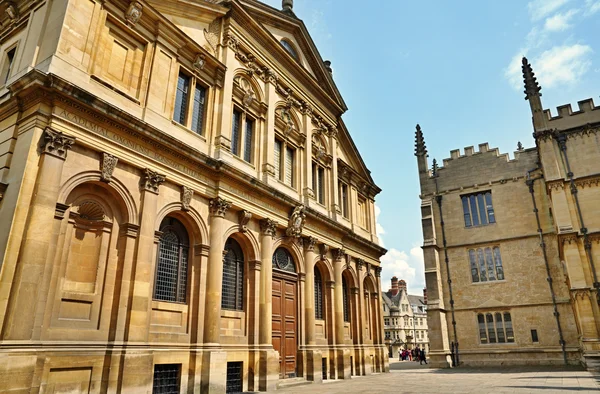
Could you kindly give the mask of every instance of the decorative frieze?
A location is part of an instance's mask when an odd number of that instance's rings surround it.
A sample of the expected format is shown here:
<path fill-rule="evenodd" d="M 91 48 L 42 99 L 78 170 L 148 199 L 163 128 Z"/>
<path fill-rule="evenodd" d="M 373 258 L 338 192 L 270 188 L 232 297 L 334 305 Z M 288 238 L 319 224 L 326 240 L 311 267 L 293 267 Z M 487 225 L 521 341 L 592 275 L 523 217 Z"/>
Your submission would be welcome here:
<path fill-rule="evenodd" d="M 131 2 L 130 2 L 129 6 L 125 14 L 125 18 L 128 24 L 133 25 L 137 24 L 137 23 L 140 19 L 142 16 L 142 11 L 143 7 L 142 4 L 137 1 L 133 1 Z"/>
<path fill-rule="evenodd" d="M 102 156 L 101 165 L 101 180 L 108 183 L 112 180 L 112 176 L 118 162 L 118 158 L 108 153 L 104 152 Z"/>
<path fill-rule="evenodd" d="M 574 181 L 575 186 L 578 187 L 582 188 L 595 186 L 597 187 L 600 183 L 600 177 L 595 177 L 580 179 L 578 179 Z"/>
<path fill-rule="evenodd" d="M 193 189 L 184 185 L 181 189 L 181 198 L 182 210 L 185 211 L 189 211 L 194 192 Z"/>
<path fill-rule="evenodd" d="M 239 227 L 239 231 L 243 233 L 247 231 L 248 230 L 247 225 L 251 219 L 252 217 L 252 213 L 246 210 L 240 210 L 238 214 Z"/>
<path fill-rule="evenodd" d="M 273 237 L 276 235 L 277 223 L 273 220 L 269 218 L 265 218 L 265 219 L 260 220 L 259 225 L 260 223 L 260 227 L 262 234 Z"/>
<path fill-rule="evenodd" d="M 288 226 L 286 230 L 286 235 L 289 237 L 296 237 L 296 238 L 301 236 L 306 217 L 304 205 L 300 204 L 300 205 L 296 206 L 292 212 L 289 219 Z"/>
<path fill-rule="evenodd" d="M 66 135 L 61 132 L 55 131 L 50 128 L 46 128 L 43 136 L 44 140 L 42 150 L 43 153 L 49 154 L 58 158 L 65 160 L 67 155 L 67 152 L 75 142 L 75 138 Z"/>
<path fill-rule="evenodd" d="M 220 197 L 216 197 L 216 198 L 210 200 L 209 204 L 210 214 L 213 216 L 224 217 L 226 212 L 230 207 L 232 203 Z"/>
<path fill-rule="evenodd" d="M 166 176 L 158 173 L 148 168 L 146 168 L 143 175 L 142 180 L 142 190 L 148 191 L 153 193 L 158 194 L 159 190 L 159 186 L 166 180 Z"/>

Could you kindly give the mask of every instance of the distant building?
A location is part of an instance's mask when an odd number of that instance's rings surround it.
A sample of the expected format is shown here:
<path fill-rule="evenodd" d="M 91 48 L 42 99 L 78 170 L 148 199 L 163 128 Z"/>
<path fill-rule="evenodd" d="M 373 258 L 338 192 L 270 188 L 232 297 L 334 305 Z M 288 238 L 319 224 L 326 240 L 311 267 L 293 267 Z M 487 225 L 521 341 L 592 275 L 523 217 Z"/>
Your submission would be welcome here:
<path fill-rule="evenodd" d="M 559 107 L 557 117 L 542 108 L 539 86 L 527 59 L 522 58 L 526 98 L 531 106 L 536 147 L 525 150 L 519 142 L 513 160 L 484 143 L 477 149 L 466 147 L 463 154 L 453 149 L 441 168 L 433 160 L 433 168 L 429 167 L 423 133 L 418 125 L 416 135 L 416 151 L 421 189 L 424 262 L 428 299 L 428 320 L 431 342 L 431 366 L 443 367 L 458 364 L 475 365 L 554 364 L 585 364 L 589 368 L 598 368 L 600 359 L 600 283 L 598 279 L 600 272 L 600 107 L 595 107 L 591 99 L 579 102 L 579 111 L 572 111 L 570 104 Z"/>
<path fill-rule="evenodd" d="M 427 322 L 427 300 L 425 288 L 423 296 L 411 295 L 407 294 L 407 286 L 404 280 L 398 281 L 398 278 L 394 276 L 391 281 L 391 289 L 382 294 L 383 302 L 384 334 L 384 342 L 387 347 L 390 358 L 398 358 L 398 352 L 404 349 L 410 350 L 417 347 L 429 353 L 429 344 Z"/>

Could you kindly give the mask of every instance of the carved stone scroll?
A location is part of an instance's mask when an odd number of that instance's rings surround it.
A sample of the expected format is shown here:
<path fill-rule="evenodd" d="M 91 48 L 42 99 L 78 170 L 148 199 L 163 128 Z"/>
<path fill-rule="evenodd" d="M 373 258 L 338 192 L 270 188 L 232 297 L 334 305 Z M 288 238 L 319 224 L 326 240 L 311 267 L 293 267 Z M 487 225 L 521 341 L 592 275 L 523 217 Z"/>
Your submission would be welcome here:
<path fill-rule="evenodd" d="M 182 210 L 187 211 L 190 209 L 190 204 L 193 197 L 194 192 L 192 188 L 186 186 L 182 186 L 181 193 L 181 198 Z"/>
<path fill-rule="evenodd" d="M 239 221 L 239 231 L 241 232 L 245 232 L 249 229 L 247 229 L 247 225 L 251 219 L 252 217 L 252 213 L 246 210 L 241 210 L 238 215 Z"/>

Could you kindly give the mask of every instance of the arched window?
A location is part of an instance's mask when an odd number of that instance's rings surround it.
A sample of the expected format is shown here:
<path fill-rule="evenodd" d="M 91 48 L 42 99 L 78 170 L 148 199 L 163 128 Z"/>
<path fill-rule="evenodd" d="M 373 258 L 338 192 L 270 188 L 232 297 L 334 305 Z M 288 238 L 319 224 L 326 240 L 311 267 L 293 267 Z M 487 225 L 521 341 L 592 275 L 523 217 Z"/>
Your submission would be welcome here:
<path fill-rule="evenodd" d="M 284 39 L 283 39 L 279 41 L 281 42 L 280 43 L 286 50 L 291 56 L 297 60 L 299 60 L 297 52 L 293 45 L 288 40 Z"/>
<path fill-rule="evenodd" d="M 345 276 L 342 276 L 343 299 L 343 308 L 344 322 L 350 322 L 350 298 L 348 293 L 349 289 L 347 284 L 347 280 Z"/>
<path fill-rule="evenodd" d="M 315 295 L 314 293 L 315 303 L 315 319 L 324 319 L 323 306 L 323 283 L 320 271 L 315 265 L 314 270 L 314 289 Z"/>
<path fill-rule="evenodd" d="M 282 247 L 278 247 L 272 257 L 272 263 L 274 268 L 281 270 L 295 273 L 296 272 L 293 258 L 287 249 Z"/>
<path fill-rule="evenodd" d="M 154 300 L 185 303 L 187 295 L 187 283 L 188 261 L 189 240 L 187 232 L 183 224 L 176 219 L 167 216 L 162 222 L 160 228 L 162 234 L 159 241 L 157 268 L 156 273 L 154 291 Z"/>
<path fill-rule="evenodd" d="M 226 241 L 225 248 L 225 254 L 223 262 L 222 298 L 222 309 L 239 310 L 243 310 L 243 279 L 244 257 L 241 247 L 236 240 L 230 238 Z"/>

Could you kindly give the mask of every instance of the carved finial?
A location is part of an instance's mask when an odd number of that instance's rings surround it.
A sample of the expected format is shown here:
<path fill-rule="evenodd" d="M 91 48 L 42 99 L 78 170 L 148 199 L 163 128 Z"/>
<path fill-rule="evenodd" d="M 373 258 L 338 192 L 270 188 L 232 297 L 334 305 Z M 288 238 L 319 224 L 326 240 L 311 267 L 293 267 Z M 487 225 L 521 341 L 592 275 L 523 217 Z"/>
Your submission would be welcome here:
<path fill-rule="evenodd" d="M 525 99 L 528 100 L 534 97 L 541 97 L 542 95 L 540 92 L 541 88 L 538 83 L 534 73 L 531 66 L 526 57 L 522 57 L 522 67 L 525 89 L 524 91 L 525 95 Z"/>
<path fill-rule="evenodd" d="M 435 177 L 437 176 L 438 168 L 437 161 L 434 157 L 432 165 L 432 176 Z"/>
<path fill-rule="evenodd" d="M 333 73 L 331 66 L 331 62 L 330 60 L 326 60 L 323 62 L 326 70 L 332 75 Z"/>
<path fill-rule="evenodd" d="M 519 140 L 517 144 L 517 151 L 523 151 L 524 149 L 522 144 Z"/>
<path fill-rule="evenodd" d="M 293 0 L 282 0 L 282 10 L 285 11 L 292 11 L 293 9 Z"/>
<path fill-rule="evenodd" d="M 142 15 L 142 11 L 143 7 L 142 4 L 137 1 L 134 1 L 130 2 L 129 6 L 125 14 L 125 18 L 128 24 L 133 25 L 135 25 L 140 19 Z"/>
<path fill-rule="evenodd" d="M 427 152 L 423 135 L 421 128 L 419 124 L 416 125 L 415 142 L 415 156 L 426 156 Z"/>

